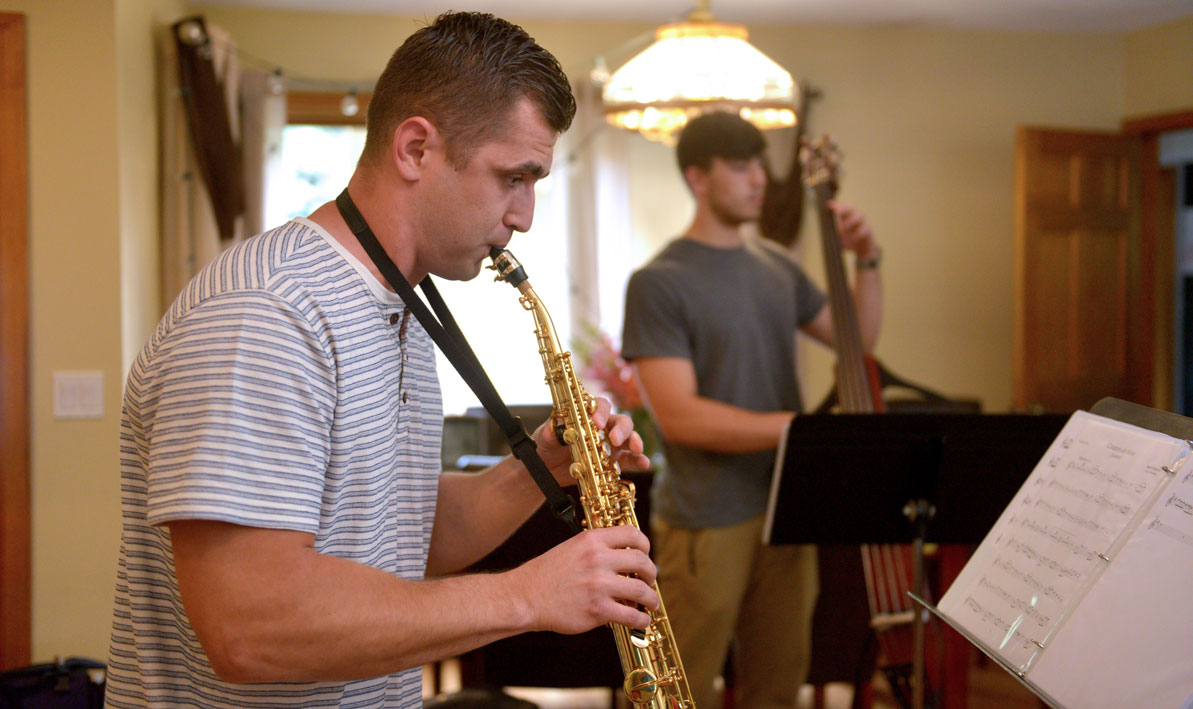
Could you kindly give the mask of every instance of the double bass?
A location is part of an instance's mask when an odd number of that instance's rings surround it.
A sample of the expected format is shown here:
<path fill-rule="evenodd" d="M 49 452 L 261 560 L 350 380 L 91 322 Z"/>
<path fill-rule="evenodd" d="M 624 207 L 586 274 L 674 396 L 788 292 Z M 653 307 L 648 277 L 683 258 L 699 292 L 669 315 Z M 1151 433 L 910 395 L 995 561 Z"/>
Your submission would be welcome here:
<path fill-rule="evenodd" d="M 837 193 L 840 158 L 836 145 L 826 137 L 800 145 L 800 161 L 806 186 L 812 194 L 820 231 L 833 329 L 833 345 L 837 359 L 835 387 L 815 413 L 881 414 L 887 410 L 882 394 L 885 387 L 894 385 L 913 389 L 928 399 L 944 399 L 939 395 L 895 377 L 867 352 L 861 334 L 856 305 L 849 286 L 835 215 L 828 205 Z M 923 686 L 913 678 L 922 677 L 915 648 L 916 609 L 906 593 L 915 590 L 913 570 L 913 549 L 910 545 L 869 544 L 859 547 L 869 613 L 869 626 L 876 644 L 876 661 L 903 706 L 922 706 Z"/>

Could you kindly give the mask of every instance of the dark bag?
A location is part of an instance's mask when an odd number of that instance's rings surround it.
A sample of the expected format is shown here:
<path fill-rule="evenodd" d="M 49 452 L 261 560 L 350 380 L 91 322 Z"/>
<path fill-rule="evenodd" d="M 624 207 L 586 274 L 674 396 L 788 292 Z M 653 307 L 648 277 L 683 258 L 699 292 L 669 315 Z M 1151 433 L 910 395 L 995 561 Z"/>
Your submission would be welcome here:
<path fill-rule="evenodd" d="M 58 661 L 14 669 L 0 674 L 0 709 L 102 709 L 104 702 L 104 684 L 106 665 L 101 662 L 80 658 L 68 658 Z"/>

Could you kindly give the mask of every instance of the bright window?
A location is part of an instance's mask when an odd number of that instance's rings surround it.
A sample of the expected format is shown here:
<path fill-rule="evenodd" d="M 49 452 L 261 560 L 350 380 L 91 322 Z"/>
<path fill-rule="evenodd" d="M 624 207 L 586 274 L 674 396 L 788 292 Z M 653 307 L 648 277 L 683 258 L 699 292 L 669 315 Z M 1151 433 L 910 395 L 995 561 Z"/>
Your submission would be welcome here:
<path fill-rule="evenodd" d="M 325 202 L 333 200 L 347 184 L 364 144 L 365 130 L 363 126 L 305 125 L 288 125 L 283 129 L 281 156 L 275 171 L 270 173 L 265 206 L 266 225 L 274 226 L 295 217 L 308 215 Z"/>

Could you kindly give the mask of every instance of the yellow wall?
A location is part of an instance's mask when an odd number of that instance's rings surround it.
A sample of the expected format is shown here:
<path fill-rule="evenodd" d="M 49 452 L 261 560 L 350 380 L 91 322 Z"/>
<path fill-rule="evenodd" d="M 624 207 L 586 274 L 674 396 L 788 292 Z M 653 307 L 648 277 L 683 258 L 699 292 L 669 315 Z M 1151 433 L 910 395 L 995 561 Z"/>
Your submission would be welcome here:
<path fill-rule="evenodd" d="M 858 204 L 868 214 L 886 248 L 887 318 L 878 354 L 894 372 L 943 392 L 980 398 L 990 412 L 1007 410 L 1011 396 L 1012 161 L 1015 126 L 1030 123 L 1114 129 L 1124 114 L 1126 88 L 1124 38 L 1116 34 L 1002 33 L 891 28 L 798 27 L 753 27 L 750 40 L 799 78 L 811 79 L 826 95 L 811 109 L 810 131 L 830 133 L 846 151 L 842 199 Z M 206 17 L 230 31 L 244 49 L 305 77 L 366 79 L 377 73 L 397 43 L 419 24 L 412 18 L 205 8 Z M 684 228 L 690 207 L 669 150 L 636 137 L 629 144 L 634 237 L 659 245 Z M 524 21 L 522 25 L 556 56 L 572 78 L 586 74 L 597 54 L 608 54 L 613 67 L 631 55 L 610 51 L 650 36 L 650 24 L 585 22 L 581 31 L 568 23 Z M 806 348 L 804 390 L 815 401 L 831 386 L 831 356 L 819 348 Z M 819 249 L 804 248 L 804 261 L 822 283 Z"/>
<path fill-rule="evenodd" d="M 1128 81 L 1126 97 L 1126 114 L 1131 117 L 1193 110 L 1193 35 L 1193 17 L 1158 27 L 1132 32 L 1126 36 L 1126 66 Z"/>
<path fill-rule="evenodd" d="M 1032 124 L 1114 129 L 1123 113 L 1122 38 L 1112 35 L 932 31 L 910 28 L 817 30 L 754 32 L 755 41 L 778 61 L 823 89 L 824 97 L 812 106 L 809 127 L 811 134 L 830 133 L 843 150 L 840 198 L 864 210 L 884 247 L 885 320 L 876 354 L 893 373 L 943 393 L 980 399 L 988 412 L 1007 411 L 1011 403 L 1012 375 L 1013 187 L 1013 142 L 1017 125 Z M 826 348 L 807 346 L 803 358 L 805 399 L 814 406 L 832 387 L 832 358 Z M 823 283 L 817 224 L 811 219 L 804 227 L 804 261 L 814 278 Z"/>
<path fill-rule="evenodd" d="M 115 13 L 86 10 L 82 3 L 6 3 L 6 8 L 27 13 L 29 107 L 31 308 L 33 616 L 33 657 L 43 658 L 62 651 L 103 656 L 104 613 L 109 613 L 119 529 L 117 461 L 121 349 L 116 61 Z M 105 417 L 94 421 L 56 421 L 51 416 L 53 371 L 76 369 L 103 371 Z M 80 62 L 79 48 L 86 46 L 86 58 Z"/>
<path fill-rule="evenodd" d="M 1019 122 L 1113 128 L 1123 116 L 1193 106 L 1189 74 L 1191 21 L 1124 35 L 949 32 L 896 28 L 756 28 L 752 38 L 761 48 L 827 93 L 810 117 L 813 132 L 829 131 L 846 149 L 842 198 L 864 206 L 887 248 L 888 319 L 879 354 L 896 373 L 950 393 L 980 396 L 993 412 L 1007 407 L 1010 393 L 1011 140 Z M 40 660 L 64 653 L 104 657 L 119 529 L 118 466 L 119 398 L 128 361 L 156 320 L 156 147 L 151 32 L 155 22 L 175 20 L 183 7 L 175 0 L 0 0 L 0 8 L 28 15 L 33 435 L 34 657 Z M 209 19 L 231 31 L 244 50 L 310 78 L 364 80 L 376 75 L 396 45 L 417 25 L 408 18 L 201 8 Z M 662 240 L 684 226 L 687 207 L 678 181 L 662 184 L 672 174 L 670 152 L 634 137 L 634 209 L 641 238 Z M 643 24 L 524 22 L 525 27 L 558 56 L 570 74 L 586 71 L 592 57 L 652 29 Z M 56 421 L 51 414 L 51 373 L 66 369 L 98 369 L 105 376 L 105 417 L 96 421 Z M 813 400 L 827 387 L 826 362 L 812 360 L 806 389 Z M 815 273 L 819 253 L 808 247 L 804 254 Z"/>
<path fill-rule="evenodd" d="M 372 15 L 260 10 L 228 7 L 202 6 L 191 9 L 230 32 L 242 50 L 275 66 L 282 66 L 295 77 L 336 80 L 358 80 L 372 83 L 393 52 L 409 34 L 433 20 L 435 16 Z M 588 69 L 593 57 L 650 30 L 652 25 L 614 22 L 585 22 L 581 24 L 553 21 L 521 21 L 517 18 L 509 18 L 518 22 L 559 60 L 570 77 Z"/>
<path fill-rule="evenodd" d="M 157 80 L 154 28 L 174 21 L 183 14 L 181 0 L 116 0 L 117 38 L 116 48 L 117 74 L 121 244 L 120 256 L 125 276 L 121 280 L 122 318 L 122 373 L 127 370 L 161 315 L 160 298 L 159 200 Z"/>
<path fill-rule="evenodd" d="M 1124 82 L 1122 39 L 1115 35 L 935 31 L 911 28 L 802 28 L 758 28 L 750 38 L 760 49 L 823 92 L 808 113 L 809 135 L 829 134 L 843 150 L 840 198 L 863 209 L 884 246 L 885 318 L 877 355 L 894 374 L 943 393 L 980 399 L 988 412 L 1007 411 L 1011 398 L 1013 141 L 1016 125 L 1028 123 L 1113 129 L 1122 115 Z M 634 224 L 663 243 L 686 227 L 690 206 L 669 150 L 637 142 Z M 827 349 L 805 342 L 800 353 L 805 404 L 815 406 L 832 388 L 832 356 Z M 799 253 L 813 278 L 824 284 L 818 226 L 808 210 Z M 661 215 L 659 204 L 675 205 Z"/>
<path fill-rule="evenodd" d="M 143 340 L 158 313 L 149 314 L 137 301 L 154 281 L 156 229 L 156 139 L 152 108 L 154 84 L 148 38 L 154 14 L 166 5 L 138 0 L 105 1 L 89 0 L 0 0 L 0 9 L 27 15 L 30 215 L 31 421 L 33 580 L 33 656 L 36 661 L 70 653 L 105 658 L 120 529 L 118 463 L 120 398 L 127 361 L 125 339 Z M 104 376 L 104 416 L 97 420 L 55 420 L 52 414 L 52 378 L 57 370 L 99 370 Z"/>

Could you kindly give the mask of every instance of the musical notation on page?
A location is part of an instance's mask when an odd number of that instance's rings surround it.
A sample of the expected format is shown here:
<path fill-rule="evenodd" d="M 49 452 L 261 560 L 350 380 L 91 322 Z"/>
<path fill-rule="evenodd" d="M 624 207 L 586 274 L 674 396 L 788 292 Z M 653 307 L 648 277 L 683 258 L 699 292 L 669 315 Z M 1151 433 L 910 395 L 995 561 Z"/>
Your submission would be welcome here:
<path fill-rule="evenodd" d="M 999 653 L 1008 664 L 1025 671 L 1085 592 L 1111 560 L 1121 537 L 1131 528 L 1169 476 L 1170 466 L 1188 452 L 1184 442 L 1078 411 L 1066 425 L 941 602 L 940 610 L 970 629 L 985 644 Z M 1148 523 L 1159 533 L 1193 541 L 1193 478 L 1184 497 L 1173 491 L 1172 502 L 1153 511 Z"/>
<path fill-rule="evenodd" d="M 1193 471 L 1174 481 L 1154 510 L 1146 529 L 1193 548 Z"/>
<path fill-rule="evenodd" d="M 1126 706 L 1193 708 L 1193 658 L 1182 649 L 1193 635 L 1193 604 L 1189 604 L 1189 589 L 1193 587 L 1193 419 L 1113 399 L 1103 399 L 1091 413 L 1079 411 L 1071 417 L 939 603 L 937 614 L 1018 678 L 1045 703 L 1058 709 L 1115 709 Z"/>

